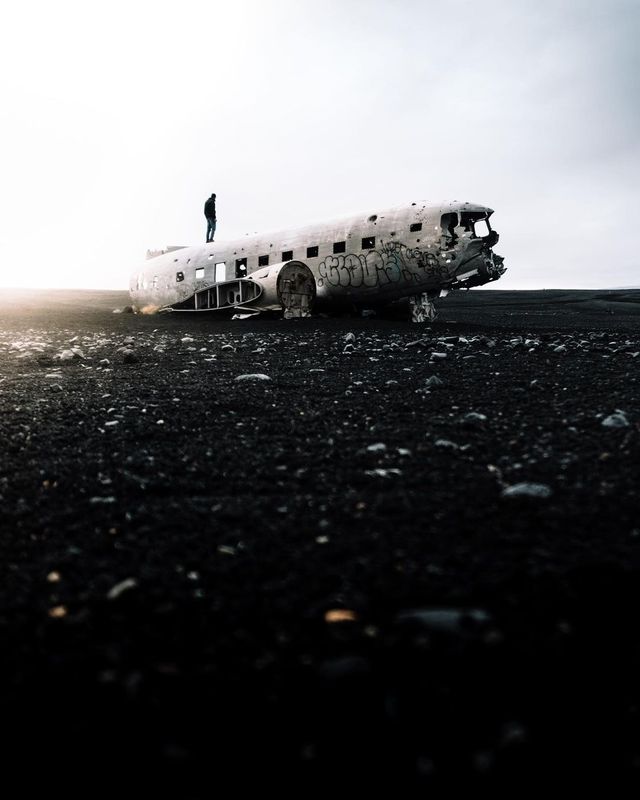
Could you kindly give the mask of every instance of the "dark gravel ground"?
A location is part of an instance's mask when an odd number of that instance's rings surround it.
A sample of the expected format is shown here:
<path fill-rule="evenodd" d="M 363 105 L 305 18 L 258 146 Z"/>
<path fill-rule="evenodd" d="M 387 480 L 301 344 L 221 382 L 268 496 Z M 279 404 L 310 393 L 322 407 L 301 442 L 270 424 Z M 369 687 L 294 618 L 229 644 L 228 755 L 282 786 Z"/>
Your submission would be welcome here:
<path fill-rule="evenodd" d="M 383 789 L 404 798 L 478 787 L 521 794 L 527 789 L 640 783 L 640 353 L 639 292 L 615 300 L 573 293 L 566 303 L 540 293 L 474 292 L 443 301 L 440 321 L 429 327 L 376 319 L 223 321 L 204 316 L 111 314 L 124 294 L 0 294 L 0 431 L 1 661 L 0 706 L 5 736 L 4 765 L 22 784 L 73 796 L 207 798 L 234 794 L 249 784 L 302 796 Z M 235 380 L 257 372 L 270 380 Z"/>

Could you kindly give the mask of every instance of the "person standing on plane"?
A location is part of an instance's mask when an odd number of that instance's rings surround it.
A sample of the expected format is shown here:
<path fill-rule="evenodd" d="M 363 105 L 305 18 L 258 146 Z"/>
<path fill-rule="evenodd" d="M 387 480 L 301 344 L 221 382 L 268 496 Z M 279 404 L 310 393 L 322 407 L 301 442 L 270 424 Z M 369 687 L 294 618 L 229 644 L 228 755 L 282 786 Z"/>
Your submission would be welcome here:
<path fill-rule="evenodd" d="M 216 194 L 212 193 L 205 203 L 204 208 L 204 213 L 207 220 L 207 225 L 206 242 L 208 243 L 213 241 L 216 229 L 216 224 L 217 220 L 216 215 Z"/>

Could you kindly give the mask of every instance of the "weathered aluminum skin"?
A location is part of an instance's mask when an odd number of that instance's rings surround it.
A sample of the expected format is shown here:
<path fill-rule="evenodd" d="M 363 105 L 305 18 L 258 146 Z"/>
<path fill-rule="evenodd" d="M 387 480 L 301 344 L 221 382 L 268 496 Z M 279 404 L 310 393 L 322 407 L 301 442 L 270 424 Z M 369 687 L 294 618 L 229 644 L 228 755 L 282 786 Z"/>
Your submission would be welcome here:
<path fill-rule="evenodd" d="M 266 267 L 257 265 L 259 256 L 268 256 L 271 264 L 282 263 L 282 252 L 293 251 L 292 260 L 301 261 L 309 267 L 315 279 L 318 305 L 328 306 L 348 303 L 356 305 L 378 304 L 421 294 L 436 294 L 443 289 L 477 285 L 499 278 L 504 271 L 501 257 L 493 254 L 492 247 L 499 239 L 495 231 L 481 239 L 461 226 L 462 212 L 479 214 L 487 220 L 493 212 L 491 208 L 471 203 L 454 202 L 441 204 L 417 203 L 294 229 L 175 249 L 151 257 L 140 266 L 131 277 L 130 292 L 133 304 L 139 309 L 155 310 L 183 302 L 200 290 L 216 284 L 215 265 L 225 261 L 224 280 L 236 279 L 236 259 L 247 258 L 247 275 L 265 271 Z M 445 214 L 457 214 L 458 225 L 444 230 L 441 223 Z M 334 245 L 345 241 L 345 253 L 334 253 Z M 318 256 L 307 257 L 307 247 L 318 247 Z M 374 247 L 363 246 L 366 237 L 375 237 Z M 410 228 L 419 224 L 423 227 L 418 232 Z M 179 272 L 184 279 L 176 280 Z"/>

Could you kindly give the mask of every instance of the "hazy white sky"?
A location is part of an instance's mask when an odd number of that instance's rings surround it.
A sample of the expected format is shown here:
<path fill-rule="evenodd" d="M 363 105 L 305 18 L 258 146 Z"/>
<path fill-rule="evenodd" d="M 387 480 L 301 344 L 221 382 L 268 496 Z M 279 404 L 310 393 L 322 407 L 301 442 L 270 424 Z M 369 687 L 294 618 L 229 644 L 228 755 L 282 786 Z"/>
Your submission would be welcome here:
<path fill-rule="evenodd" d="M 639 0 L 439 0 L 247 0 L 91 2 L 22 0 L 1 13 L 0 61 L 0 286 L 123 288 L 148 247 L 205 242 L 204 200 L 213 190 L 218 194 L 218 240 L 421 200 L 469 200 L 491 206 L 509 271 L 495 288 L 592 287 L 640 284 L 636 221 L 640 199 L 640 8 Z"/>

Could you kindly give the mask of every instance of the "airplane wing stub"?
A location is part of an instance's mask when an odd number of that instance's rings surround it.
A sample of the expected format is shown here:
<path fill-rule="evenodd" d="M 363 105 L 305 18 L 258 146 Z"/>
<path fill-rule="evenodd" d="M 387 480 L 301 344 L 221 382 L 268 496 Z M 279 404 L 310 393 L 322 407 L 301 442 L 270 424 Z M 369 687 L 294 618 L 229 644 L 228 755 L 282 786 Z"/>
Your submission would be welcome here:
<path fill-rule="evenodd" d="M 234 311 L 258 313 L 264 311 L 283 311 L 285 318 L 304 317 L 310 315 L 316 297 L 316 286 L 312 271 L 301 261 L 291 261 L 277 264 L 244 278 L 221 282 L 199 289 L 188 298 L 168 307 L 175 311 Z"/>

